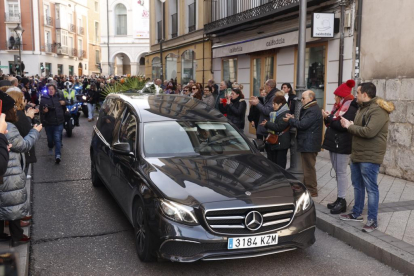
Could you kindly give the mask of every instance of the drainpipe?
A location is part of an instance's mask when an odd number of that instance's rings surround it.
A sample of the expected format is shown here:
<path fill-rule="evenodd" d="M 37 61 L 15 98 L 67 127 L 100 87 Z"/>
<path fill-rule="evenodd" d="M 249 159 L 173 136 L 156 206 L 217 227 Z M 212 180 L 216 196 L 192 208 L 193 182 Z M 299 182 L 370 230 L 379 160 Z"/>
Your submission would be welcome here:
<path fill-rule="evenodd" d="M 296 88 L 295 109 L 295 118 L 300 118 L 300 110 L 302 106 L 301 101 L 302 93 L 306 90 L 305 75 L 305 64 L 306 42 L 306 37 L 307 5 L 307 0 L 300 0 L 299 13 L 299 30 L 298 53 L 297 78 Z M 292 145 L 290 149 L 291 155 L 290 167 L 288 171 L 294 175 L 297 179 L 302 179 L 303 173 L 301 163 L 301 154 L 297 152 L 296 129 L 291 129 L 292 137 L 291 141 L 291 145 Z"/>
<path fill-rule="evenodd" d="M 358 31 L 356 41 L 355 60 L 355 71 L 354 76 L 356 84 L 356 88 L 358 86 L 361 81 L 360 74 L 360 50 L 361 44 L 362 24 L 362 14 L 363 0 L 358 0 L 358 4 L 357 21 Z"/>
<path fill-rule="evenodd" d="M 205 82 L 205 76 L 204 72 L 205 72 L 204 68 L 205 64 L 204 60 L 205 54 L 204 56 L 205 46 L 205 36 L 203 32 L 203 53 L 202 58 L 203 56 L 203 63 L 202 61 L 203 67 L 202 82 L 204 88 Z"/>
<path fill-rule="evenodd" d="M 111 73 L 110 55 L 110 47 L 109 38 L 110 40 L 109 33 L 109 0 L 106 1 L 107 7 L 107 42 L 108 50 L 107 54 L 108 62 L 108 75 L 111 75 L 112 71 Z"/>
<path fill-rule="evenodd" d="M 33 13 L 33 3 L 34 2 L 30 1 L 30 5 L 31 13 L 30 12 L 32 25 L 31 27 L 32 43 L 32 54 L 34 54 L 35 50 L 35 45 L 34 30 Z"/>
<path fill-rule="evenodd" d="M 339 61 L 338 80 L 338 86 L 340 86 L 342 84 L 343 80 L 343 73 L 344 53 L 344 29 L 345 11 L 346 1 L 342 0 L 339 4 L 341 8 L 341 12 L 340 29 L 340 38 L 339 57 Z"/>

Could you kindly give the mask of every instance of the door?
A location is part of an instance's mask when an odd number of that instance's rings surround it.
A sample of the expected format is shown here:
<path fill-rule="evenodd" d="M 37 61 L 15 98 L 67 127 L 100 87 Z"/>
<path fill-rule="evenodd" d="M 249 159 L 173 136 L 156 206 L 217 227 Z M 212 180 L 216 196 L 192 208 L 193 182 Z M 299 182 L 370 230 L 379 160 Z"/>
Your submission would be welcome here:
<path fill-rule="evenodd" d="M 128 203 L 132 194 L 133 188 L 133 182 L 130 180 L 134 179 L 133 175 L 133 171 L 137 163 L 137 123 L 138 121 L 136 116 L 131 111 L 130 107 L 128 107 L 123 117 L 119 131 L 118 140 L 119 143 L 128 143 L 130 147 L 130 152 L 134 155 L 126 155 L 113 152 L 112 165 L 115 171 L 112 175 L 111 183 L 113 190 L 115 196 L 124 209 L 127 214 L 128 212 Z"/>
<path fill-rule="evenodd" d="M 276 55 L 273 53 L 269 53 L 265 54 L 257 55 L 251 57 L 251 84 L 252 90 L 251 88 L 250 96 L 256 96 L 256 97 L 260 96 L 260 88 L 263 88 L 265 83 L 269 79 L 275 79 L 276 75 L 275 71 L 276 59 Z M 251 134 L 255 134 L 256 130 L 249 123 L 249 131 Z"/>

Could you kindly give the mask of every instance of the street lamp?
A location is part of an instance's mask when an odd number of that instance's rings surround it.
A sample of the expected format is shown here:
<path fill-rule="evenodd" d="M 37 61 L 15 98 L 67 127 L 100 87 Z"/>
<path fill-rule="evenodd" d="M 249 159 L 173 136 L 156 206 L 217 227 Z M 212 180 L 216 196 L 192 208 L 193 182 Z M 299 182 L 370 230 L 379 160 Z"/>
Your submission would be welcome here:
<path fill-rule="evenodd" d="M 160 0 L 160 1 L 162 4 L 162 34 L 160 44 L 160 54 L 161 68 L 161 72 L 160 77 L 163 85 L 164 80 L 163 67 L 163 60 L 162 53 L 163 55 L 162 44 L 164 42 L 165 36 L 165 4 L 166 0 Z"/>
<path fill-rule="evenodd" d="M 19 67 L 20 75 L 22 75 L 21 66 L 21 48 L 22 42 L 21 44 L 22 39 L 22 35 L 24 31 L 24 30 L 20 25 L 20 23 L 18 23 L 17 27 L 12 30 L 14 30 L 16 34 L 18 39 L 19 53 Z"/>

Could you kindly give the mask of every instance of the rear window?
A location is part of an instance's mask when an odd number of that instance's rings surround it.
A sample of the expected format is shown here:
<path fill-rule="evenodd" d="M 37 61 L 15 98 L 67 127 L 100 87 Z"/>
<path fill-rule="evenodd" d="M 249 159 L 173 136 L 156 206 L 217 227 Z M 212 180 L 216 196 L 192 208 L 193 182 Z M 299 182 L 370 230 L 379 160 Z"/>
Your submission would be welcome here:
<path fill-rule="evenodd" d="M 214 155 L 244 153 L 252 151 L 251 150 L 245 139 L 228 123 L 220 122 L 209 122 L 169 121 L 167 122 L 152 122 L 144 124 L 144 139 L 143 144 L 145 156 L 150 157 L 180 156 L 203 155 Z"/>

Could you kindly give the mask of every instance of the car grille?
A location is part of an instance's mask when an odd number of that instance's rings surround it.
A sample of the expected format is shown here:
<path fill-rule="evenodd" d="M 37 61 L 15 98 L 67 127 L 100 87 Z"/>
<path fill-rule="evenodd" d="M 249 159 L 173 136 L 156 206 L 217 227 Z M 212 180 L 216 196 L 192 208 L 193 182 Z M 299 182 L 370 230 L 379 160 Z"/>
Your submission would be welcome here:
<path fill-rule="evenodd" d="M 207 210 L 205 213 L 205 220 L 212 232 L 220 234 L 233 235 L 250 235 L 263 233 L 273 231 L 288 226 L 293 218 L 294 214 L 294 204 L 283 204 L 285 205 L 280 205 L 257 207 L 217 210 Z M 252 211 L 256 211 L 260 213 L 263 218 L 263 222 L 261 227 L 254 231 L 247 228 L 245 224 L 245 216 Z"/>

